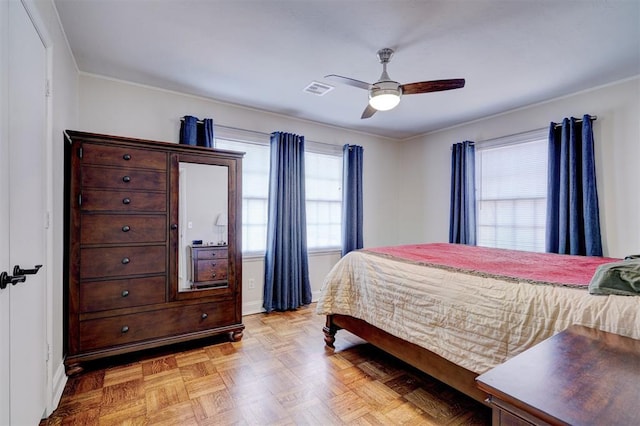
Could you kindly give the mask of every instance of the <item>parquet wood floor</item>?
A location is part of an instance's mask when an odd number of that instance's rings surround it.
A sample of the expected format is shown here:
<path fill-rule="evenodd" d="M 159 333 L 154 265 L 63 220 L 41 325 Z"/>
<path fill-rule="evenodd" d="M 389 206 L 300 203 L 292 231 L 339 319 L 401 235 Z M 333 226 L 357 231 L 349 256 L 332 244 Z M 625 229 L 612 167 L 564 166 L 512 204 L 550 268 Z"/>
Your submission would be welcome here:
<path fill-rule="evenodd" d="M 109 361 L 111 365 L 96 365 L 84 373 L 68 380 L 58 409 L 40 425 L 368 425 L 404 424 L 423 425 L 490 425 L 491 414 L 488 408 L 406 365 L 345 331 L 338 332 L 335 351 L 325 348 L 322 330 L 324 317 L 316 315 L 313 305 L 294 312 L 260 314 L 243 317 L 246 328 L 242 341 L 234 343 L 219 339 L 172 348 L 170 353 L 166 349 Z"/>

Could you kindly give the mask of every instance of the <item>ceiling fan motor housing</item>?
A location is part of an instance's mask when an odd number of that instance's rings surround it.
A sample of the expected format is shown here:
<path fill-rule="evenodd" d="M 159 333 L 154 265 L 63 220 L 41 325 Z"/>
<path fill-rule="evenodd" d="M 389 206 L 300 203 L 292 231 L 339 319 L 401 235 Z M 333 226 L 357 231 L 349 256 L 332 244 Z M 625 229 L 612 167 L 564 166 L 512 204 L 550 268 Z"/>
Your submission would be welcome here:
<path fill-rule="evenodd" d="M 393 49 L 388 48 L 385 48 L 378 50 L 377 55 L 379 60 L 381 64 L 387 63 L 389 62 L 394 52 Z"/>

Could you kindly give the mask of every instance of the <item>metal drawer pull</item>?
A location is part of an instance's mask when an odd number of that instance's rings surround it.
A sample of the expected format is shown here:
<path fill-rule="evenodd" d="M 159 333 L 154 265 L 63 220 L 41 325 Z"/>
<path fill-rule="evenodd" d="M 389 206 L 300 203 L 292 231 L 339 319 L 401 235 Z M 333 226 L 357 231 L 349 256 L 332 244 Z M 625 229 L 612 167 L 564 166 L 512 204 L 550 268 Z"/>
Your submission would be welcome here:
<path fill-rule="evenodd" d="M 125 161 L 129 161 L 131 159 L 131 155 L 129 154 L 125 154 L 124 153 L 123 158 Z"/>
<path fill-rule="evenodd" d="M 212 278 L 214 278 L 216 277 L 216 273 L 212 273 L 211 277 L 212 275 Z"/>
<path fill-rule="evenodd" d="M 123 202 L 123 204 L 127 205 L 131 203 L 131 202 L 130 198 L 124 198 L 122 202 Z"/>
<path fill-rule="evenodd" d="M 208 318 L 208 314 L 206 313 L 202 313 L 201 318 L 202 319 L 206 319 Z"/>
<path fill-rule="evenodd" d="M 129 331 L 129 327 L 125 325 L 125 326 L 122 327 L 121 332 L 123 333 L 127 333 Z"/>
<path fill-rule="evenodd" d="M 128 257 L 124 257 L 126 258 L 123 258 L 121 262 L 122 264 L 126 264 L 130 263 L 130 259 Z"/>
<path fill-rule="evenodd" d="M 122 178 L 123 182 L 128 183 L 131 181 L 131 177 L 129 176 L 125 176 Z"/>
<path fill-rule="evenodd" d="M 129 291 L 128 290 L 124 290 L 123 292 L 122 290 L 121 296 L 123 297 L 127 297 L 129 295 Z"/>
<path fill-rule="evenodd" d="M 130 226 L 126 225 L 122 227 L 122 231 L 125 232 L 131 231 L 129 230 L 131 229 Z"/>

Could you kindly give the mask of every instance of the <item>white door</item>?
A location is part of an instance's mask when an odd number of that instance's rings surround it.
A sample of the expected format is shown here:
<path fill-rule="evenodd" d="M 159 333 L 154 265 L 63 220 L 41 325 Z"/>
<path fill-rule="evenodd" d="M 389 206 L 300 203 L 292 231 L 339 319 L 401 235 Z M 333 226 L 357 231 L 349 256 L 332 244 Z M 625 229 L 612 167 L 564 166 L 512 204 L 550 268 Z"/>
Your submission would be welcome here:
<path fill-rule="evenodd" d="M 10 0 L 8 9 L 9 27 L 8 62 L 8 85 L 7 138 L 2 139 L 3 146 L 0 152 L 9 154 L 0 164 L 8 167 L 8 174 L 2 174 L 1 203 L 8 203 L 8 217 L 1 215 L 0 231 L 4 237 L 0 243 L 8 246 L 8 265 L 6 248 L 0 254 L 1 270 L 13 275 L 13 266 L 18 265 L 24 269 L 33 269 L 35 265 L 44 263 L 46 254 L 45 201 L 46 98 L 45 89 L 47 65 L 46 49 L 22 3 L 16 0 Z M 6 421 L 7 416 L 4 411 L 8 410 L 9 425 L 37 425 L 44 412 L 47 381 L 46 318 L 46 264 L 36 275 L 26 275 L 26 281 L 0 291 L 2 311 L 8 306 L 8 329 L 1 332 L 3 340 L 8 336 L 8 345 L 2 345 L 4 353 L 8 349 L 9 380 L 8 403 L 4 402 L 0 406 L 3 412 L 0 416 L 0 422 Z M 0 376 L 4 381 L 0 386 L 5 387 L 6 369 Z M 1 319 L 5 319 L 7 313 L 3 312 Z M 2 323 L 0 327 L 7 327 L 7 323 Z M 6 395 L 7 391 L 3 389 L 0 393 Z M 0 358 L 6 358 L 7 354 L 3 353 Z"/>

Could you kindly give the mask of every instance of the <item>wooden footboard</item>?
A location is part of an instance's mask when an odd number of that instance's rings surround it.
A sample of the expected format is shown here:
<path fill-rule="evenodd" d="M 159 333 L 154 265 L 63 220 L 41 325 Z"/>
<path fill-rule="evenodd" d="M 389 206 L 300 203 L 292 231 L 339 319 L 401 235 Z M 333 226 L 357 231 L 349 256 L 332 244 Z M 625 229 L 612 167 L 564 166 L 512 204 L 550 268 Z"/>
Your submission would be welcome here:
<path fill-rule="evenodd" d="M 327 316 L 326 324 L 323 330 L 325 334 L 325 342 L 327 346 L 334 348 L 335 334 L 340 329 L 345 329 L 388 353 L 480 402 L 486 405 L 487 394 L 481 391 L 476 385 L 475 378 L 479 375 L 455 364 L 428 350 L 394 336 L 362 320 L 348 316 L 335 314 Z"/>

